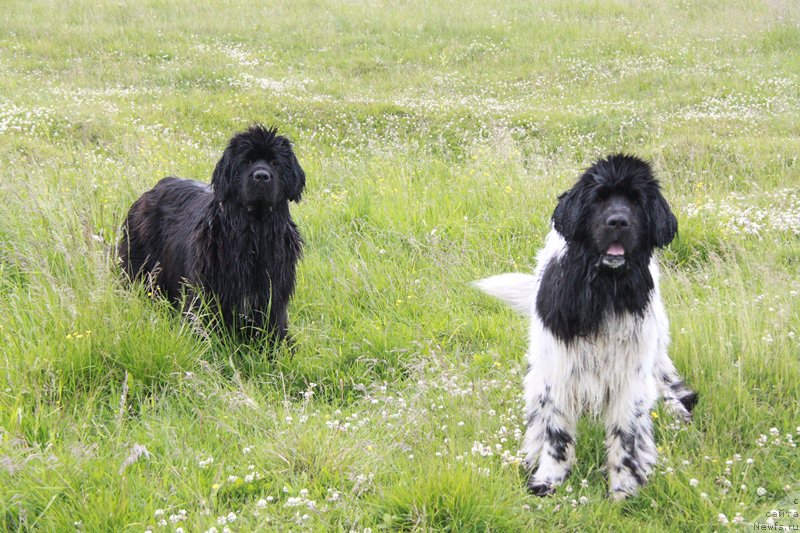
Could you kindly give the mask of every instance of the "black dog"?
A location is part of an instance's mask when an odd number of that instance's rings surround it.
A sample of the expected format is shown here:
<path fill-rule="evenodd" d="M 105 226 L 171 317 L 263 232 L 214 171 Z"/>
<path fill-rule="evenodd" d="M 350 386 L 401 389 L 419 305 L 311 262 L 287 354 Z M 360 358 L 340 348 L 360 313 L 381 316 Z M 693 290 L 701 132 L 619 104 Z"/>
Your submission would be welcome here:
<path fill-rule="evenodd" d="M 305 176 L 287 138 L 276 134 L 276 130 L 255 125 L 231 139 L 213 173 L 211 185 L 192 180 L 167 177 L 146 192 L 132 205 L 122 229 L 122 237 L 118 250 L 123 268 L 131 279 L 145 278 L 177 304 L 183 299 L 192 306 L 200 294 L 231 331 L 250 337 L 264 331 L 281 340 L 287 335 L 287 307 L 295 287 L 296 265 L 302 253 L 302 239 L 290 215 L 288 201 L 299 201 L 305 184 Z"/>

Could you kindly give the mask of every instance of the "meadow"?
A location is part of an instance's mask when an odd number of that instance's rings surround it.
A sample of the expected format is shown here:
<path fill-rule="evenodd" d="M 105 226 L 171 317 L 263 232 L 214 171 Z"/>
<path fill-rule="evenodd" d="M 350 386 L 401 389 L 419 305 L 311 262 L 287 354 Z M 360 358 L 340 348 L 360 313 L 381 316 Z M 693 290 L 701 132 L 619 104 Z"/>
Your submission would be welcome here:
<path fill-rule="evenodd" d="M 7 1 L 0 16 L 0 527 L 9 531 L 548 531 L 687 531 L 796 524 L 800 482 L 800 135 L 800 5 L 793 1 L 452 1 L 241 1 Z M 470 287 L 470 281 L 506 271 L 531 271 L 557 198 L 595 158 L 622 150 L 651 160 L 679 222 L 679 236 L 661 253 L 663 298 L 671 320 L 671 358 L 700 398 L 693 424 L 680 424 L 660 407 L 652 413 L 661 457 L 648 485 L 634 498 L 618 504 L 605 498 L 603 431 L 591 418 L 580 422 L 576 469 L 554 498 L 528 496 L 518 450 L 524 425 L 521 399 L 526 320 Z M 296 349 L 236 345 L 186 323 L 168 304 L 122 282 L 113 250 L 123 218 L 136 197 L 166 174 L 207 180 L 229 137 L 255 121 L 275 126 L 293 140 L 309 186 L 292 213 L 307 243 L 289 319 Z"/>

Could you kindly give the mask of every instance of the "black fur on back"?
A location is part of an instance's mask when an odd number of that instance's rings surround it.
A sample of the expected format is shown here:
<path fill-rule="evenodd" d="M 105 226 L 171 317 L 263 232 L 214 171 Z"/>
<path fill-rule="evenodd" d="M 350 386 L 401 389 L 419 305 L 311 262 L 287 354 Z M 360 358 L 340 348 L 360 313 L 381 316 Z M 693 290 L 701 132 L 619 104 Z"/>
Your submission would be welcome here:
<path fill-rule="evenodd" d="M 594 334 L 609 314 L 621 315 L 628 313 L 641 317 L 650 304 L 654 283 L 648 267 L 654 248 L 666 246 L 677 233 L 677 222 L 661 192 L 649 164 L 633 156 L 612 155 L 595 163 L 581 175 L 573 188 L 560 196 L 552 218 L 554 227 L 568 243 L 562 257 L 555 257 L 545 266 L 537 295 L 536 309 L 544 324 L 558 338 L 568 344 L 576 338 Z M 637 234 L 628 236 L 633 248 L 625 249 L 625 266 L 615 269 L 607 268 L 601 263 L 605 250 L 597 244 L 603 240 L 597 209 L 610 198 L 624 204 L 631 212 L 631 230 Z"/>
<path fill-rule="evenodd" d="M 281 339 L 287 334 L 288 322 L 287 306 L 295 288 L 296 265 L 301 256 L 302 240 L 289 211 L 289 201 L 299 201 L 305 182 L 305 175 L 294 154 L 289 140 L 270 129 L 255 125 L 231 139 L 214 171 L 211 185 L 192 180 L 170 177 L 162 179 L 133 204 L 123 225 L 118 251 L 123 269 L 131 279 L 148 279 L 175 303 L 181 302 L 185 290 L 192 296 L 197 289 L 231 331 L 251 336 L 265 330 Z"/>

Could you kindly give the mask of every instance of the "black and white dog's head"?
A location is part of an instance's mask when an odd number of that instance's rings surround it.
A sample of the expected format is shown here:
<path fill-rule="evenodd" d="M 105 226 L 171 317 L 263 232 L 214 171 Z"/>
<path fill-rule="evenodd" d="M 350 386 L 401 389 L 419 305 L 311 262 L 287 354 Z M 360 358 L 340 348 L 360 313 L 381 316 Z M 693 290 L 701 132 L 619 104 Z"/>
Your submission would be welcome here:
<path fill-rule="evenodd" d="M 247 130 L 237 134 L 231 139 L 213 173 L 212 186 L 216 199 L 223 204 L 242 208 L 248 213 L 254 216 L 262 216 L 288 201 L 299 201 L 305 185 L 305 174 L 293 152 L 291 143 L 286 137 L 276 134 L 276 130 L 254 125 Z"/>
<path fill-rule="evenodd" d="M 649 265 L 655 248 L 664 246 L 671 242 L 677 231 L 677 222 L 661 192 L 649 164 L 635 157 L 623 155 L 612 155 L 595 163 L 581 175 L 573 188 L 561 195 L 552 218 L 555 231 L 567 242 L 562 255 L 554 256 L 544 265 L 541 284 L 536 296 L 536 309 L 544 324 L 556 336 L 568 344 L 578 337 L 590 335 L 598 331 L 608 314 L 643 316 L 649 306 L 655 284 Z"/>
<path fill-rule="evenodd" d="M 597 162 L 584 172 L 572 189 L 561 195 L 553 216 L 554 227 L 568 243 L 580 246 L 595 259 L 598 268 L 620 270 L 633 260 L 648 262 L 654 248 L 665 246 L 672 241 L 677 231 L 677 221 L 664 197 L 648 163 L 633 156 L 613 155 Z"/>

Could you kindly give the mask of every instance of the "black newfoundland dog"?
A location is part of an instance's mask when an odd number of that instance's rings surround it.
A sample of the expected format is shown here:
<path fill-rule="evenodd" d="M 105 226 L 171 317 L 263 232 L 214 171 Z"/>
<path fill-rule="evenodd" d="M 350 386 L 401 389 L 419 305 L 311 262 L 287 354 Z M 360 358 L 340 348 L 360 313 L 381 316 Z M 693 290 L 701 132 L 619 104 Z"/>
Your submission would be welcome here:
<path fill-rule="evenodd" d="M 534 274 L 504 274 L 479 281 L 475 285 L 531 318 L 528 353 L 528 371 L 524 381 L 527 429 L 522 449 L 530 472 L 528 490 L 540 496 L 550 494 L 566 479 L 574 463 L 577 421 L 584 409 L 602 415 L 605 426 L 610 497 L 621 500 L 635 493 L 651 473 L 657 456 L 650 413 L 660 396 L 674 413 L 688 421 L 698 396 L 685 385 L 668 355 L 669 323 L 659 291 L 659 269 L 653 250 L 671 243 L 677 231 L 677 221 L 664 197 L 648 163 L 633 156 L 614 155 L 596 162 L 582 174 L 572 189 L 561 195 L 552 217 L 552 228 L 538 257 Z"/>
<path fill-rule="evenodd" d="M 287 307 L 295 286 L 296 265 L 301 255 L 302 239 L 289 213 L 289 201 L 300 201 L 305 184 L 305 176 L 288 139 L 261 125 L 255 125 L 231 139 L 213 173 L 211 185 L 192 180 L 167 176 L 133 203 L 123 227 L 118 251 L 123 269 L 131 279 L 143 278 L 177 304 L 183 301 L 185 307 L 198 305 L 200 295 L 231 332 L 249 338 L 264 332 L 280 340 L 287 335 Z"/>

